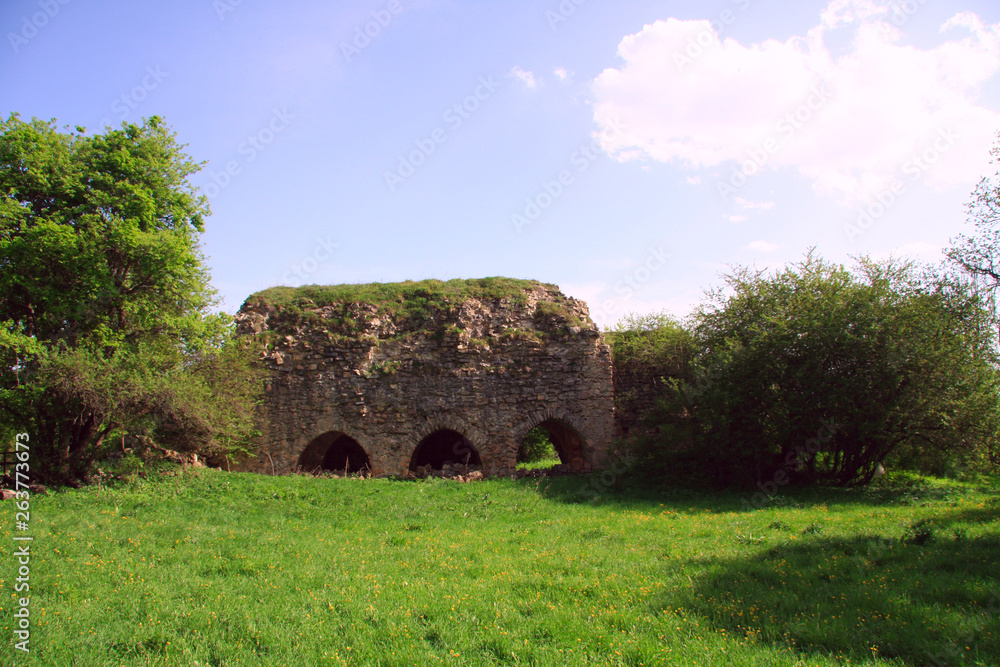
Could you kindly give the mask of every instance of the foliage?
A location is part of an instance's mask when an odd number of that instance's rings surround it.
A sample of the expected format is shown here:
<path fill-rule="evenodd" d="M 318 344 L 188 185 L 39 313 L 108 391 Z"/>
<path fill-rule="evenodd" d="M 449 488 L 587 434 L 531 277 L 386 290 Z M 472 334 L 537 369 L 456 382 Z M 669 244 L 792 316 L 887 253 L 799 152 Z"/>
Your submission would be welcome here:
<path fill-rule="evenodd" d="M 659 374 L 685 378 L 689 377 L 691 361 L 695 353 L 694 338 L 681 322 L 665 311 L 658 313 L 627 315 L 606 334 L 606 338 L 612 349 L 616 367 L 633 365 L 648 368 Z"/>
<path fill-rule="evenodd" d="M 512 327 L 514 328 L 506 328 L 501 331 L 499 338 L 503 341 L 520 340 L 536 342 L 541 342 L 539 332 L 533 329 Z"/>
<path fill-rule="evenodd" d="M 536 323 L 544 328 L 546 323 L 550 322 L 554 322 L 562 325 L 563 334 L 570 327 L 579 327 L 586 326 L 584 322 L 567 308 L 565 301 L 561 298 L 555 301 L 539 301 L 536 305 L 534 316 Z"/>
<path fill-rule="evenodd" d="M 548 431 L 544 427 L 538 426 L 528 432 L 522 442 L 518 450 L 516 458 L 517 463 L 532 463 L 549 460 L 558 460 L 559 458 L 554 446 L 550 439 Z"/>
<path fill-rule="evenodd" d="M 968 275 L 976 285 L 992 296 L 1000 285 L 1000 169 L 991 178 L 983 177 L 972 193 L 972 199 L 967 205 L 968 216 L 975 229 L 973 236 L 961 235 L 953 241 L 954 245 L 948 252 L 948 257 Z M 1000 168 L 1000 133 L 998 139 L 991 151 L 992 163 Z"/>
<path fill-rule="evenodd" d="M 770 275 L 740 268 L 725 277 L 728 290 L 714 290 L 692 318 L 696 350 L 690 380 L 676 378 L 667 386 L 653 420 L 660 433 L 635 445 L 651 472 L 689 474 L 699 482 L 750 485 L 764 482 L 853 484 L 869 482 L 881 462 L 899 449 L 937 451 L 966 465 L 997 466 L 998 388 L 997 360 L 987 335 L 981 331 L 982 302 L 962 285 L 944 278 L 919 274 L 913 265 L 892 260 L 880 263 L 862 259 L 854 273 L 811 254 L 798 264 Z"/>
<path fill-rule="evenodd" d="M 615 407 L 623 416 L 630 415 L 642 420 L 649 419 L 652 407 L 667 396 L 676 394 L 677 384 L 691 380 L 691 364 L 696 350 L 692 334 L 676 319 L 665 312 L 644 315 L 628 314 L 607 333 L 606 339 L 612 351 L 616 384 Z M 655 467 L 646 469 L 647 473 L 654 473 L 656 463 L 651 461 Z"/>
<path fill-rule="evenodd" d="M 275 477 L 204 470 L 167 476 L 151 475 L 148 464 L 128 481 L 32 497 L 33 542 L 31 568 L 31 654 L 21 654 L 10 641 L 0 642 L 0 664 L 37 665 L 469 665 L 574 665 L 838 666 L 995 665 L 1000 654 L 1000 488 L 942 480 L 924 481 L 949 493 L 910 506 L 871 497 L 868 489 L 784 489 L 795 507 L 745 511 L 739 493 L 608 491 L 597 474 L 536 480 L 495 479 L 474 483 Z M 9 543 L 15 531 L 15 505 L 1 503 L 0 539 Z M 936 540 L 910 544 L 908 529 L 924 520 L 937 526 Z M 0 568 L 0 589 L 14 608 L 15 567 Z M 604 490 L 596 502 L 569 502 L 595 484 Z M 0 617 L 0 633 L 12 638 L 13 614 Z"/>
<path fill-rule="evenodd" d="M 379 360 L 371 363 L 365 373 L 366 378 L 375 375 L 392 375 L 398 372 L 402 364 L 396 360 Z"/>
<path fill-rule="evenodd" d="M 88 137 L 82 127 L 75 133 L 59 133 L 53 122 L 23 121 L 15 114 L 0 123 L 0 317 L 0 429 L 29 432 L 33 445 L 33 478 L 57 483 L 83 478 L 111 435 L 126 431 L 156 434 L 176 446 L 222 452 L 242 449 L 253 431 L 253 408 L 261 386 L 244 346 L 230 341 L 231 317 L 211 312 L 217 301 L 197 242 L 209 206 L 186 179 L 198 169 L 158 117 Z"/>
<path fill-rule="evenodd" d="M 547 285 L 531 280 L 522 280 L 498 277 L 480 279 L 428 280 L 391 283 L 348 284 L 324 286 L 312 285 L 297 287 L 273 287 L 251 295 L 247 300 L 247 304 L 257 304 L 299 314 L 306 310 L 334 305 L 364 304 L 374 306 L 377 312 L 387 314 L 398 319 L 425 319 L 436 311 L 446 311 L 453 305 L 470 299 L 497 300 L 509 299 L 519 303 L 525 303 L 525 291 L 540 287 L 558 289 L 553 285 Z"/>

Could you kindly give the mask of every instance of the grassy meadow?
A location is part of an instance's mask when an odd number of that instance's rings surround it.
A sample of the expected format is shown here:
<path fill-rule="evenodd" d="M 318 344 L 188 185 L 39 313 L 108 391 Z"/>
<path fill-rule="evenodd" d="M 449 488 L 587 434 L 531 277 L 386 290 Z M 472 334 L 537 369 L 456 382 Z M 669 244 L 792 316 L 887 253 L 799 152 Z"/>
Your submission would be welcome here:
<path fill-rule="evenodd" d="M 13 650 L 14 506 L 0 502 L 0 538 L 5 556 L 0 562 L 0 665 L 366 665 L 724 665 L 769 667 L 801 665 L 1000 665 L 1000 486 L 898 476 L 863 490 L 784 490 L 762 509 L 747 509 L 747 494 L 609 489 L 595 476 L 477 482 L 370 480 L 265 476 L 204 470 L 140 478 L 112 487 L 93 487 L 31 498 L 31 653 Z"/>

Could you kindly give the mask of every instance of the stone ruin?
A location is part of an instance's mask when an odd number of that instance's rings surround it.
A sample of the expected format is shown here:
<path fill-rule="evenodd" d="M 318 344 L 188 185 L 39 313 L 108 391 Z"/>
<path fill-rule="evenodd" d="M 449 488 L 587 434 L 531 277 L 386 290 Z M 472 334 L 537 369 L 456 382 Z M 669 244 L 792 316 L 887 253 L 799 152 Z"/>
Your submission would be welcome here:
<path fill-rule="evenodd" d="M 440 471 L 459 475 L 514 474 L 518 450 L 527 433 L 539 426 L 547 431 L 566 472 L 586 472 L 603 466 L 615 430 L 611 352 L 590 317 L 585 302 L 565 297 L 557 287 L 532 281 L 484 279 L 477 281 L 430 281 L 376 285 L 288 288 L 275 288 L 250 296 L 236 317 L 239 334 L 255 337 L 268 372 L 257 456 L 237 462 L 236 469 L 285 475 L 299 470 L 406 476 Z"/>

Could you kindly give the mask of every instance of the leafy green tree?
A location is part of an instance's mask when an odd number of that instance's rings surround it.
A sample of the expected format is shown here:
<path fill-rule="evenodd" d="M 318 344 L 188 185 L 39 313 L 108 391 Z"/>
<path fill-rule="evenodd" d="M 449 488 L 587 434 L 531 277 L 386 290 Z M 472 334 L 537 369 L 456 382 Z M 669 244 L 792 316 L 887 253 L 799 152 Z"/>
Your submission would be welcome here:
<path fill-rule="evenodd" d="M 218 303 L 197 242 L 209 207 L 187 178 L 201 168 L 185 154 L 174 135 L 158 117 L 95 135 L 58 131 L 53 122 L 24 122 L 14 113 L 0 127 L 0 430 L 31 435 L 34 477 L 60 483 L 82 479 L 111 436 L 128 432 L 149 434 L 177 447 L 220 453 L 244 448 L 253 432 L 253 412 L 261 384 L 245 346 L 232 340 L 230 316 L 211 312 Z"/>
<path fill-rule="evenodd" d="M 517 463 L 533 463 L 541 461 L 558 459 L 558 455 L 547 431 L 541 427 L 536 427 L 527 433 L 520 446 L 516 456 Z"/>
<path fill-rule="evenodd" d="M 991 177 L 983 177 L 972 193 L 972 199 L 967 206 L 969 220 L 976 230 L 973 235 L 961 235 L 953 241 L 954 245 L 948 252 L 949 258 L 991 294 L 1000 286 L 1000 134 L 997 143 L 991 150 L 992 164 L 998 165 L 998 171 Z"/>
<path fill-rule="evenodd" d="M 721 484 L 816 482 L 846 485 L 869 482 L 881 462 L 901 448 L 931 449 L 971 461 L 996 460 L 1000 410 L 996 358 L 988 336 L 981 332 L 982 301 L 958 282 L 920 274 L 911 263 L 860 261 L 856 271 L 828 263 L 811 253 L 800 263 L 771 275 L 740 268 L 725 277 L 726 287 L 713 291 L 692 318 L 697 351 L 687 381 L 679 381 L 664 396 L 654 419 L 660 432 L 645 449 L 668 461 L 661 466 L 700 471 Z"/>

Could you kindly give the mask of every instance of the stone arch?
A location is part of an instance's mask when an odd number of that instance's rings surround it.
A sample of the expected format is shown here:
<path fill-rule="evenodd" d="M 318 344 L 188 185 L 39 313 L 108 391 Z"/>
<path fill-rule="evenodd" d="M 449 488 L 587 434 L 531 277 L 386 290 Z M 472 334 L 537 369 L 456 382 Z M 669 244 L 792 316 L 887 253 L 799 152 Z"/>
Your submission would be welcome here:
<path fill-rule="evenodd" d="M 537 416 L 530 422 L 531 426 L 521 432 L 518 438 L 518 443 L 522 442 L 529 432 L 540 427 L 547 431 L 562 464 L 575 471 L 582 471 L 586 466 L 588 451 L 588 445 L 581 432 L 566 416 L 546 415 Z"/>
<path fill-rule="evenodd" d="M 449 428 L 438 428 L 429 433 L 422 438 L 414 450 L 408 468 L 412 471 L 421 466 L 429 466 L 438 471 L 448 464 L 457 464 L 475 466 L 481 466 L 482 462 L 478 450 L 463 433 Z"/>
<path fill-rule="evenodd" d="M 313 438 L 303 450 L 298 459 L 298 468 L 308 472 L 314 472 L 323 471 L 357 473 L 367 470 L 371 471 L 371 463 L 368 454 L 358 441 L 341 431 L 331 430 Z"/>

